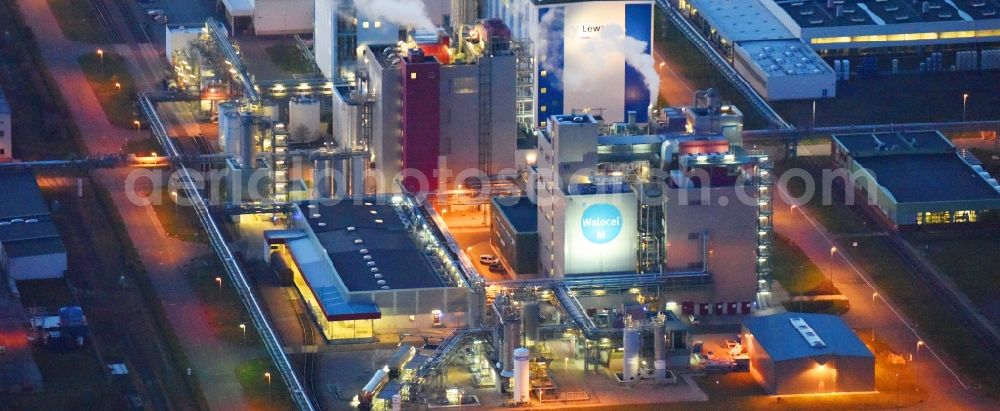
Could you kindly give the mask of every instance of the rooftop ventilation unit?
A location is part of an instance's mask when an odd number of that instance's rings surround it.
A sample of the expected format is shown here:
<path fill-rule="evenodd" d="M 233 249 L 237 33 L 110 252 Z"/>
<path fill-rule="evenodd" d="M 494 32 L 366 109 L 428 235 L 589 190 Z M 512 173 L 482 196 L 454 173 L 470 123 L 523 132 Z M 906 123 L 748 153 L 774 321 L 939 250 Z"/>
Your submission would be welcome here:
<path fill-rule="evenodd" d="M 803 318 L 799 317 L 793 317 L 788 319 L 793 327 L 794 327 L 812 348 L 825 348 L 826 346 L 825 342 L 819 337 Z"/>
<path fill-rule="evenodd" d="M 356 229 L 356 227 L 352 226 L 348 226 L 347 229 L 347 231 L 355 231 Z"/>

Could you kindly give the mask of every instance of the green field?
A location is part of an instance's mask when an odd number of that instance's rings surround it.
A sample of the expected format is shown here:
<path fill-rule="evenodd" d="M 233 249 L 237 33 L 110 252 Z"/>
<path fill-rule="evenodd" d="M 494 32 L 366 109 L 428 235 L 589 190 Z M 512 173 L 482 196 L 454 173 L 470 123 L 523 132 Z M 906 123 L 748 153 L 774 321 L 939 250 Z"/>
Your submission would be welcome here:
<path fill-rule="evenodd" d="M 831 170 L 833 166 L 830 157 L 809 157 L 790 160 L 776 169 L 776 175 L 780 177 L 791 171 L 795 172 L 803 176 L 807 175 L 811 178 L 814 195 L 808 197 L 807 205 L 812 214 L 826 229 L 835 234 L 850 234 L 867 232 L 866 222 L 860 218 L 848 207 L 844 206 L 844 188 L 832 188 L 828 196 L 824 196 L 822 188 L 823 170 Z M 788 195 L 798 198 L 804 198 L 810 184 L 800 177 L 783 177 L 787 184 Z M 862 198 L 856 197 L 857 202 L 862 202 Z"/>
<path fill-rule="evenodd" d="M 292 74 L 297 74 L 312 73 L 314 70 L 312 63 L 305 59 L 295 44 L 277 44 L 266 48 L 265 50 L 268 56 L 276 66 L 285 71 Z"/>
<path fill-rule="evenodd" d="M 973 229 L 911 232 L 905 233 L 904 237 L 939 269 L 953 279 L 960 289 L 981 309 L 989 308 L 1000 300 L 1000 277 L 996 276 L 1000 264 L 1000 229 L 987 227 Z"/>
<path fill-rule="evenodd" d="M 134 121 L 138 119 L 133 100 L 136 90 L 134 82 L 123 57 L 114 53 L 104 51 L 103 58 L 96 52 L 82 55 L 79 59 L 79 63 L 92 89 L 99 100 L 110 123 L 121 128 L 135 129 Z"/>

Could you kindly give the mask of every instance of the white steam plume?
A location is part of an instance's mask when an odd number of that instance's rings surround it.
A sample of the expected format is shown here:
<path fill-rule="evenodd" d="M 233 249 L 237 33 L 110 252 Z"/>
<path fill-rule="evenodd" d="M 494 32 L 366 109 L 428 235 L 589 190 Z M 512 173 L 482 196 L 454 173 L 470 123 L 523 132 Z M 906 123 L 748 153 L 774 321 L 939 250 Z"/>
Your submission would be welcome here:
<path fill-rule="evenodd" d="M 626 63 L 636 69 L 643 77 L 644 82 L 650 93 L 650 104 L 655 104 L 659 94 L 660 78 L 656 70 L 653 55 L 645 53 L 647 43 L 626 35 L 624 29 L 616 24 L 609 24 L 600 30 L 600 34 L 588 40 L 585 49 L 586 53 L 595 56 L 606 55 L 610 53 L 619 53 L 623 55 Z M 579 87 L 585 90 L 591 90 L 594 84 L 608 78 L 610 71 L 616 69 L 606 64 L 602 64 L 598 61 L 581 67 L 575 67 L 573 72 L 565 74 L 563 79 L 565 87 Z"/>
<path fill-rule="evenodd" d="M 529 25 L 529 36 L 537 42 L 538 49 L 542 51 L 542 58 L 541 65 L 546 71 L 557 78 L 563 78 L 563 56 L 559 46 L 564 41 L 563 39 L 565 30 L 564 25 L 564 9 L 560 7 L 551 9 L 545 14 L 537 25 Z"/>
<path fill-rule="evenodd" d="M 405 26 L 409 25 L 417 29 L 434 30 L 436 27 L 429 17 L 422 0 L 353 0 L 359 15 L 366 16 L 370 18 L 380 18 L 398 25 Z"/>

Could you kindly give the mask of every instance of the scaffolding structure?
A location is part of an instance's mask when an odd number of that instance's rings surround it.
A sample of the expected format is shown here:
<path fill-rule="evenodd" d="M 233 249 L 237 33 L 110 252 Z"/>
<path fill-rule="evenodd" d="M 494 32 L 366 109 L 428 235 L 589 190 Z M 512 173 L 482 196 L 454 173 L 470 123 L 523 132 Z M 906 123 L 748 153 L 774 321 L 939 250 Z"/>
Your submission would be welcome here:
<path fill-rule="evenodd" d="M 772 172 L 773 164 L 768 155 L 762 152 L 755 151 L 750 153 L 751 157 L 755 159 L 753 182 L 753 186 L 756 192 L 758 202 L 756 264 L 757 292 L 757 309 L 764 309 L 769 308 L 772 302 L 771 283 L 773 248 L 773 181 Z"/>
<path fill-rule="evenodd" d="M 516 118 L 519 130 L 529 135 L 535 124 L 534 97 L 534 82 L 533 45 L 531 39 L 513 40 L 511 46 L 516 59 Z"/>

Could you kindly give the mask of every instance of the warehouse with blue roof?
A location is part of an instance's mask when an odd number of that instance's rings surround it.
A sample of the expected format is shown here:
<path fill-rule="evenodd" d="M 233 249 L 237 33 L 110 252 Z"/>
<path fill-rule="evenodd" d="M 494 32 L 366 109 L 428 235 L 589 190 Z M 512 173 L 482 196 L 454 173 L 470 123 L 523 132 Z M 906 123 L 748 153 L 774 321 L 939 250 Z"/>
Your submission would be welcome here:
<path fill-rule="evenodd" d="M 31 170 L 26 168 L 20 168 L 0 171 L 0 186 L 4 195 L 0 197 L 0 272 L 6 275 L 8 280 L 14 281 L 58 278 L 63 277 L 67 269 L 67 251 L 41 191 Z"/>
<path fill-rule="evenodd" d="M 776 395 L 863 392 L 875 391 L 875 356 L 840 317 L 832 315 L 799 313 L 782 313 L 767 316 L 749 317 L 743 321 L 742 342 L 750 359 L 750 373 L 769 395 Z"/>

